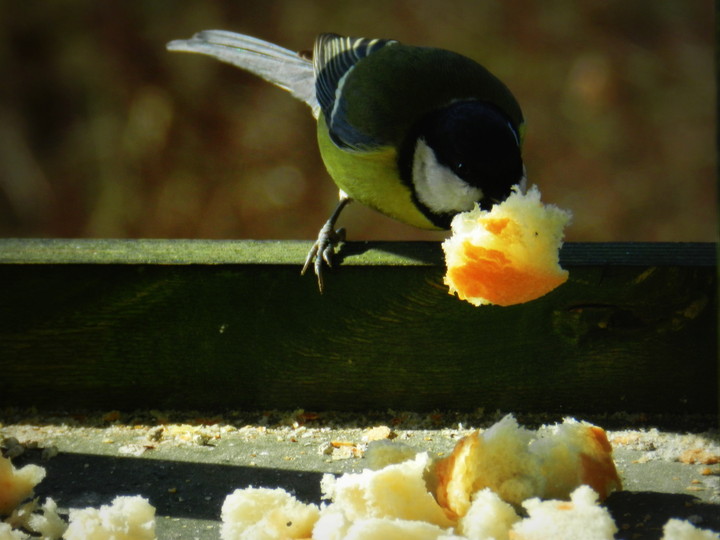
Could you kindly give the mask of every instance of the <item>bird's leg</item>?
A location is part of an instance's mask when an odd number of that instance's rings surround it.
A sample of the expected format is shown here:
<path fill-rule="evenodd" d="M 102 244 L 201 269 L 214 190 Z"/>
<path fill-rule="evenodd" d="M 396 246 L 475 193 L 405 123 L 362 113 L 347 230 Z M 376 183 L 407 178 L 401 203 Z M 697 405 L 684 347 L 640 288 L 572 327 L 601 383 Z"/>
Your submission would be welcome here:
<path fill-rule="evenodd" d="M 312 263 L 314 266 L 314 271 L 318 279 L 318 284 L 321 294 L 324 288 L 322 271 L 323 261 L 328 267 L 332 267 L 332 258 L 335 252 L 336 247 L 345 239 L 345 231 L 343 228 L 335 230 L 335 225 L 344 207 L 352 200 L 342 191 L 340 191 L 340 199 L 338 204 L 330 217 L 321 229 L 317 239 L 308 253 L 301 273 L 303 276 Z"/>

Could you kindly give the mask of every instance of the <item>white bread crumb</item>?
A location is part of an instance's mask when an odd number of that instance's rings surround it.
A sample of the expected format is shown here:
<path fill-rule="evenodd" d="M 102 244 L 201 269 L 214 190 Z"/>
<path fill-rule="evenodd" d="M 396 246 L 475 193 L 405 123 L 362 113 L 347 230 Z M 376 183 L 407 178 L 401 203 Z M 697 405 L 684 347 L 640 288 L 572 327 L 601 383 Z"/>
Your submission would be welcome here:
<path fill-rule="evenodd" d="M 453 524 L 427 488 L 424 477 L 425 471 L 430 461 L 427 453 L 419 453 L 414 459 L 398 464 L 394 464 L 377 471 L 367 469 L 360 473 L 346 474 L 336 478 L 328 474 L 324 475 L 321 486 L 325 498 L 332 500 L 333 505 L 337 505 L 351 522 L 366 518 L 390 518 L 415 521 L 423 521 L 446 528 Z"/>
<path fill-rule="evenodd" d="M 612 457 L 612 448 L 603 429 L 588 423 L 567 419 L 562 424 L 544 427 L 536 432 L 521 428 L 512 415 L 508 415 L 483 433 L 474 432 L 460 440 L 451 454 L 437 462 L 433 472 L 437 481 L 434 489 L 439 503 L 458 518 L 463 517 L 470 508 L 472 494 L 488 487 L 504 501 L 519 508 L 522 502 L 533 497 L 567 499 L 575 488 L 584 484 L 593 488 L 603 500 L 613 491 L 621 489 L 621 484 Z"/>
<path fill-rule="evenodd" d="M 510 537 L 514 540 L 613 540 L 614 536 L 618 529 L 608 511 L 597 504 L 598 496 L 589 486 L 580 486 L 572 493 L 570 501 L 549 500 L 545 501 L 535 498 L 525 501 L 523 505 L 530 516 L 512 526 Z"/>
<path fill-rule="evenodd" d="M 508 540 L 508 535 L 510 528 L 521 519 L 511 505 L 505 502 L 495 493 L 489 489 L 483 489 L 473 495 L 471 505 L 468 512 L 458 521 L 457 532 L 470 540 Z"/>
<path fill-rule="evenodd" d="M 29 540 L 30 536 L 18 530 L 13 529 L 10 525 L 6 523 L 0 522 L 0 540 Z"/>
<path fill-rule="evenodd" d="M 478 480 L 473 487 L 475 491 L 490 487 L 505 501 L 518 506 L 523 501 L 542 492 L 546 478 L 542 476 L 539 462 L 529 451 L 529 445 L 534 436 L 533 432 L 519 426 L 513 415 L 508 415 L 482 434 L 482 459 L 477 465 Z"/>
<path fill-rule="evenodd" d="M 43 540 L 55 540 L 60 539 L 67 528 L 67 524 L 59 515 L 57 511 L 57 505 L 52 498 L 47 498 L 45 502 L 42 506 L 38 506 L 38 499 L 35 499 L 16 508 L 5 521 L 17 529 L 24 529 L 40 535 Z"/>
<path fill-rule="evenodd" d="M 425 522 L 393 519 L 389 518 L 367 518 L 356 521 L 349 529 L 343 540 L 461 540 L 461 538 L 442 528 Z"/>
<path fill-rule="evenodd" d="M 309 538 L 315 523 L 319 516 L 318 506 L 302 503 L 283 489 L 255 488 L 251 487 L 237 490 L 225 498 L 221 514 L 222 520 L 221 539 L 226 540 L 271 540 Z"/>
<path fill-rule="evenodd" d="M 35 465 L 26 465 L 20 469 L 16 469 L 10 460 L 0 455 L 0 515 L 6 515 L 10 513 L 25 499 L 31 496 L 34 488 L 46 476 L 46 470 L 42 467 Z"/>
<path fill-rule="evenodd" d="M 69 513 L 69 526 L 64 536 L 65 540 L 152 540 L 156 539 L 155 530 L 155 508 L 149 504 L 148 500 L 140 496 L 117 496 L 110 505 L 104 505 L 99 508 L 71 509 Z"/>
<path fill-rule="evenodd" d="M 663 535 L 662 540 L 720 540 L 720 534 L 704 529 L 700 529 L 696 527 L 688 521 L 676 519 L 670 519 L 665 525 L 663 529 Z"/>

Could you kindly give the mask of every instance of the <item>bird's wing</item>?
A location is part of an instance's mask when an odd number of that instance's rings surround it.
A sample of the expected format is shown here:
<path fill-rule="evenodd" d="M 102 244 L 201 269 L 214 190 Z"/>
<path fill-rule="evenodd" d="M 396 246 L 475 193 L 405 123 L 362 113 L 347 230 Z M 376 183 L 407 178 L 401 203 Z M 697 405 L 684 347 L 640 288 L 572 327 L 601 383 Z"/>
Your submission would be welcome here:
<path fill-rule="evenodd" d="M 343 110 L 338 107 L 346 78 L 358 61 L 386 46 L 397 43 L 393 40 L 345 37 L 330 33 L 319 35 L 314 44 L 313 60 L 316 79 L 316 94 L 318 102 L 330 131 L 331 136 L 336 143 L 342 146 L 360 148 L 375 145 L 376 141 L 348 122 Z"/>
<path fill-rule="evenodd" d="M 207 30 L 195 34 L 191 39 L 170 41 L 167 45 L 167 50 L 204 54 L 214 57 L 219 60 L 247 70 L 284 89 L 311 107 L 316 117 L 319 113 L 320 109 L 316 95 L 315 74 L 312 61 L 294 52 L 269 42 L 245 35 L 221 30 Z"/>

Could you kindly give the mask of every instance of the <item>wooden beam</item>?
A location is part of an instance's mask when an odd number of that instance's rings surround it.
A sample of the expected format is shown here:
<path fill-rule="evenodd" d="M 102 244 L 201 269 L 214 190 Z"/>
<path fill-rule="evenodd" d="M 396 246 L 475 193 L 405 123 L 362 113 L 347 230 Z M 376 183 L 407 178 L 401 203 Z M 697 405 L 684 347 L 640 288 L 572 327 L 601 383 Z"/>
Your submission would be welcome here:
<path fill-rule="evenodd" d="M 302 265 L 311 245 L 309 241 L 244 240 L 77 239 L 0 239 L 0 264 L 201 264 L 205 265 L 226 264 L 275 264 Z M 656 242 L 650 243 L 616 242 L 612 243 L 566 243 L 561 250 L 561 264 L 583 266 L 603 264 L 638 266 L 658 265 L 675 266 L 716 266 L 716 244 L 700 243 Z M 442 266 L 443 258 L 439 242 L 410 242 L 368 241 L 364 242 L 348 242 L 339 254 L 342 265 Z"/>
<path fill-rule="evenodd" d="M 438 243 L 348 243 L 343 250 L 342 265 L 328 275 L 326 294 L 319 295 L 314 276 L 298 276 L 309 242 L 135 240 L 0 240 L 0 406 L 131 409 L 161 407 L 202 410 L 286 408 L 361 410 L 396 408 L 423 411 L 432 409 L 539 411 L 573 414 L 627 411 L 655 413 L 713 413 L 717 406 L 717 280 L 714 244 L 567 244 L 561 258 L 570 271 L 570 281 L 542 299 L 520 306 L 475 308 L 448 295 L 444 284 L 441 251 Z"/>

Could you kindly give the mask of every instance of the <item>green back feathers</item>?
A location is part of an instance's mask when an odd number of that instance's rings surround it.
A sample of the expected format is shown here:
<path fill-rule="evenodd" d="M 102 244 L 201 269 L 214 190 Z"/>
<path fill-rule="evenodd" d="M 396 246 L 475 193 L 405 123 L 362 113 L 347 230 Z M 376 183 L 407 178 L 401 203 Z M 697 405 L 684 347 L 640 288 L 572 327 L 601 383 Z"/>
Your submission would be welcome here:
<path fill-rule="evenodd" d="M 472 60 L 454 52 L 434 48 L 407 46 L 394 41 L 345 38 L 325 34 L 318 39 L 315 52 L 316 90 L 333 140 L 339 145 L 359 149 L 390 144 L 396 146 L 402 144 L 404 138 L 424 114 L 455 101 L 473 99 L 490 102 L 498 107 L 508 116 L 517 131 L 522 132 L 523 117 L 519 105 L 507 87 L 484 67 Z"/>

